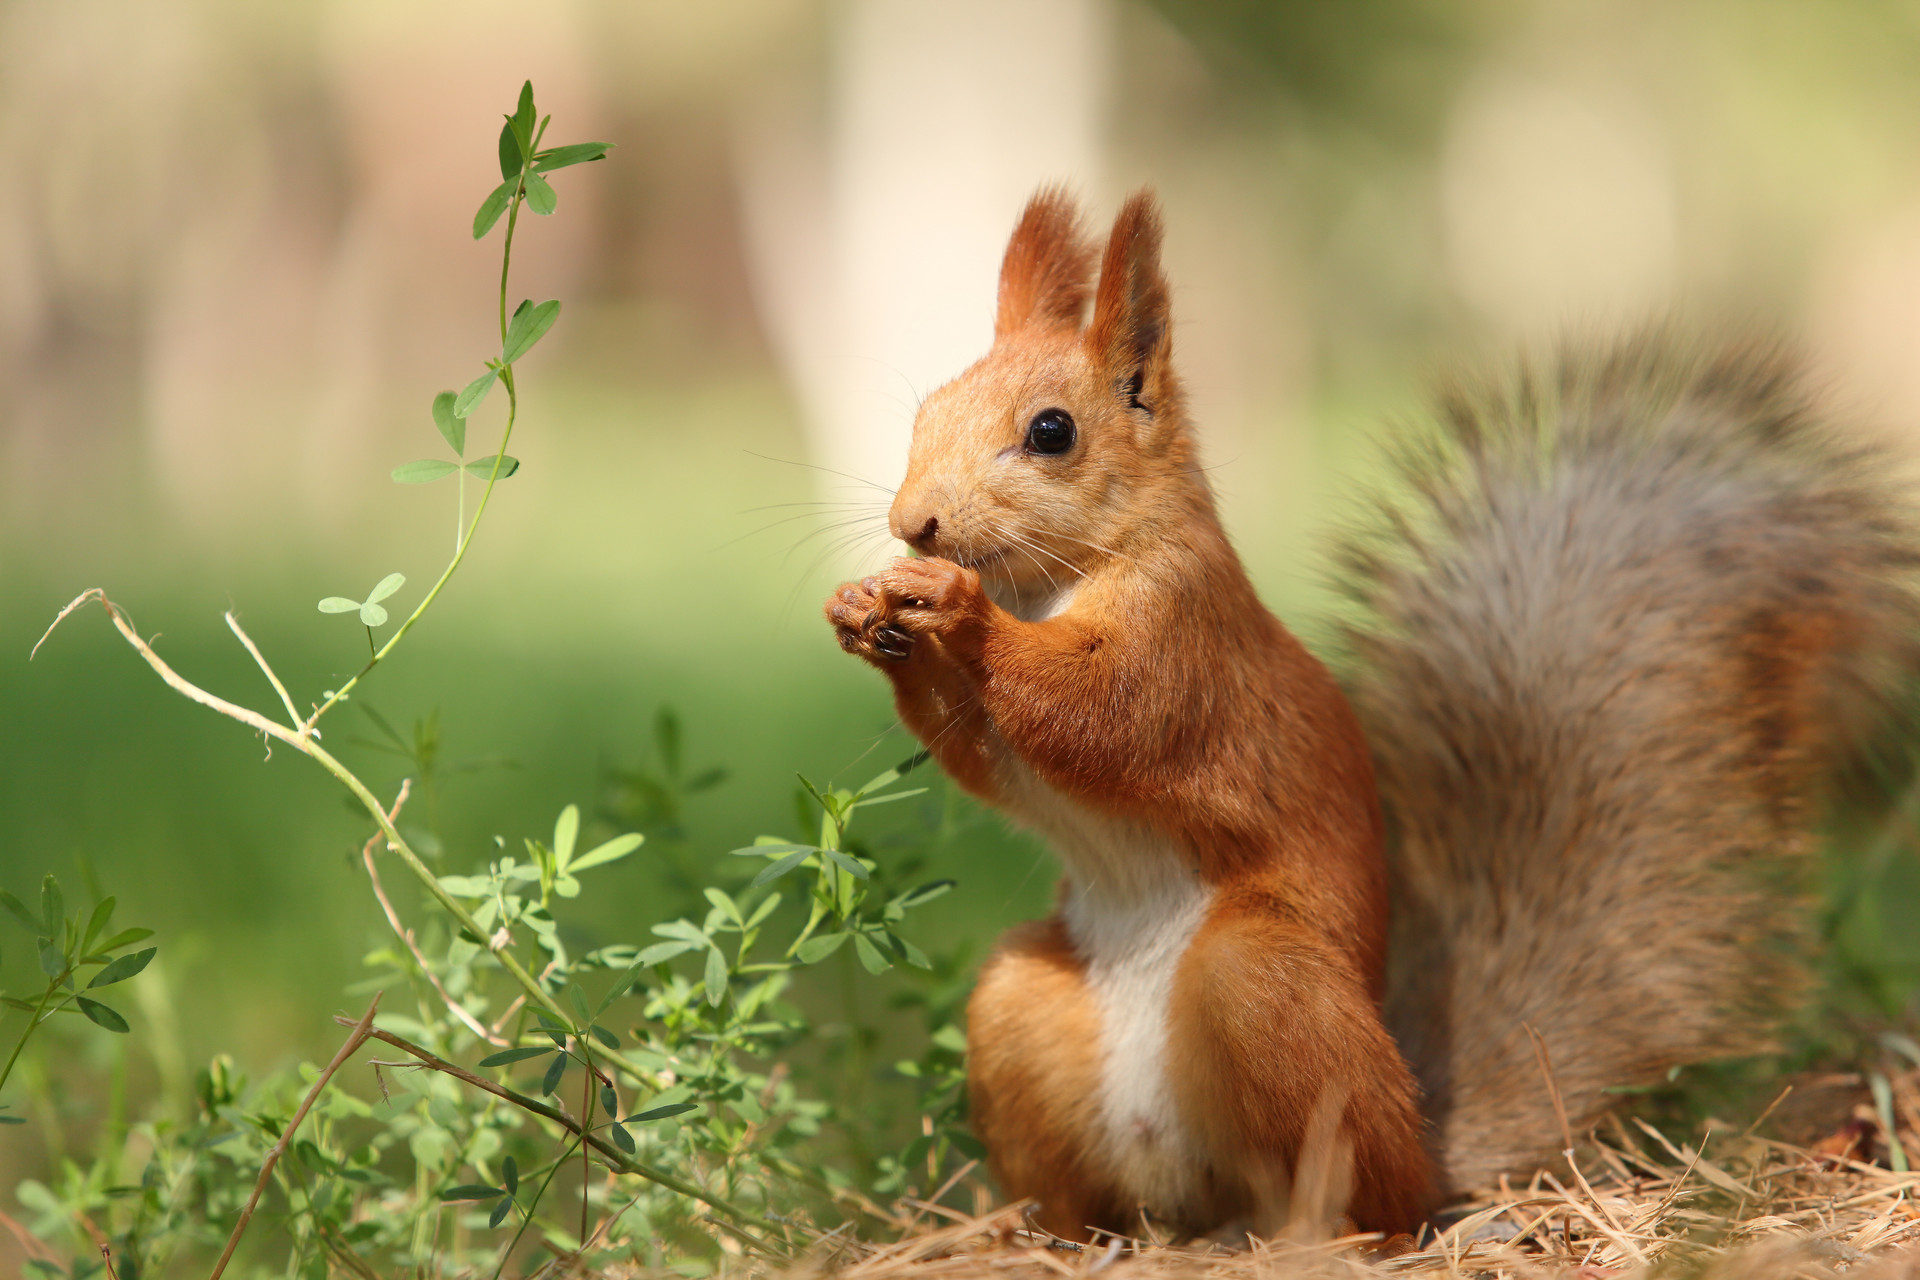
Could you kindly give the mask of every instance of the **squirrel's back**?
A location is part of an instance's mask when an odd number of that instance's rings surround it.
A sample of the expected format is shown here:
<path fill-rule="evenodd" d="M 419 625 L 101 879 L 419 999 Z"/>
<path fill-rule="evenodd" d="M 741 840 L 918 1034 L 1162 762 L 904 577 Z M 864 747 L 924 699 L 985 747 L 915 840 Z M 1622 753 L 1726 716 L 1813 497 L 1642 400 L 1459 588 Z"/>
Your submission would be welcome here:
<path fill-rule="evenodd" d="M 1763 1051 L 1806 985 L 1795 865 L 1813 844 L 1822 783 L 1862 727 L 1905 689 L 1920 632 L 1913 582 L 1920 541 L 1874 450 L 1838 444 L 1816 419 L 1793 361 L 1761 344 L 1696 355 L 1659 334 L 1596 355 L 1564 357 L 1503 389 L 1446 396 L 1441 431 L 1406 457 L 1406 496 L 1384 504 L 1378 530 L 1346 546 L 1347 579 L 1365 614 L 1351 629 L 1351 690 L 1369 736 L 1392 832 L 1393 928 L 1387 1020 L 1424 1087 L 1443 1179 L 1457 1190 L 1532 1169 L 1564 1144 L 1531 1033 L 1542 1039 L 1575 1136 L 1603 1110 L 1609 1087 L 1649 1084 L 1675 1063 Z"/>

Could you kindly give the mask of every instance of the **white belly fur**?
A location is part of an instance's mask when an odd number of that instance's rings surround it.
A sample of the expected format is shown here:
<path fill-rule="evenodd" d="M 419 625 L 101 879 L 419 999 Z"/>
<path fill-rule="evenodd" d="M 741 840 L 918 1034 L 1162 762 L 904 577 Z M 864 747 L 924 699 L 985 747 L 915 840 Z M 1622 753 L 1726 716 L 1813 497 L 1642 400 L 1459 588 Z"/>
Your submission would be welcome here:
<path fill-rule="evenodd" d="M 1168 838 L 1140 824 L 1097 814 L 1053 789 L 1008 756 L 1009 810 L 1047 839 L 1067 872 L 1064 914 L 1069 933 L 1084 963 L 1100 1016 L 1103 1060 L 1100 1101 L 1107 1168 L 1117 1172 L 1124 1195 L 1163 1218 L 1180 1219 L 1200 1195 L 1201 1156 L 1190 1132 L 1178 1116 L 1166 1074 L 1167 1022 L 1176 967 L 1211 905 L 1213 893 Z"/>

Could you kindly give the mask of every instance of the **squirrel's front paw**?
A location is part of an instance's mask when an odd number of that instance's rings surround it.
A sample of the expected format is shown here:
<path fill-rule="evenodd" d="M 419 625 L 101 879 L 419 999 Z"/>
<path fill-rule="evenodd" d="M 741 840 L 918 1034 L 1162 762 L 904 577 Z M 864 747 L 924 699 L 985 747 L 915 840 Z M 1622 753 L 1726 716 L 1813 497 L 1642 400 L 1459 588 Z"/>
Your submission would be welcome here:
<path fill-rule="evenodd" d="M 841 648 L 876 663 L 883 661 L 902 661 L 910 655 L 913 636 L 901 629 L 879 620 L 874 578 L 846 583 L 828 600 L 825 610 L 826 618 L 834 626 Z"/>
<path fill-rule="evenodd" d="M 969 622 L 979 619 L 985 598 L 977 573 L 949 561 L 901 558 L 879 574 L 843 586 L 830 598 L 825 611 L 843 648 L 874 662 L 902 661 L 910 656 L 916 637 L 928 635 L 956 636 Z"/>

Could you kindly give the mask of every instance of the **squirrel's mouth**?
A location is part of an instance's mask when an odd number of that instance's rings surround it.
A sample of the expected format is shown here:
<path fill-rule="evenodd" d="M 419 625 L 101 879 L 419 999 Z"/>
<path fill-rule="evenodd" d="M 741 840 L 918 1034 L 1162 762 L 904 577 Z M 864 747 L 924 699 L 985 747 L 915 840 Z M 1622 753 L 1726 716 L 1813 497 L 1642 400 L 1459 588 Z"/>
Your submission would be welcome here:
<path fill-rule="evenodd" d="M 955 562 L 966 568 L 981 571 L 991 566 L 997 565 L 1004 560 L 1007 553 L 1006 548 L 998 548 L 983 553 L 969 554 L 955 554 L 953 558 Z"/>

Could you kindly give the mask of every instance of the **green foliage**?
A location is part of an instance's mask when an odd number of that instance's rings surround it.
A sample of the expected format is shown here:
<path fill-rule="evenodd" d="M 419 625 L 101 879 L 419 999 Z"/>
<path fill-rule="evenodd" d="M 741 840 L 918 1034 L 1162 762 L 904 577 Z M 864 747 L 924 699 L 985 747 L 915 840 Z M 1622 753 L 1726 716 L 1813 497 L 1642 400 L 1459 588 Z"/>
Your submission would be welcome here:
<path fill-rule="evenodd" d="M 319 602 L 318 609 L 324 613 L 338 613 L 357 612 L 360 620 L 367 628 L 385 626 L 389 615 L 381 602 L 394 594 L 405 582 L 405 576 L 396 572 L 386 576 L 370 591 L 363 602 L 343 597 L 326 597 Z"/>
<path fill-rule="evenodd" d="M 87 911 L 66 915 L 64 895 L 56 878 L 50 873 L 44 877 L 37 914 L 10 892 L 0 889 L 0 905 L 33 940 L 45 988 L 31 1000 L 0 992 L 0 1005 L 28 1016 L 0 1073 L 0 1090 L 4 1088 L 30 1038 L 53 1018 L 63 1013 L 76 1013 L 106 1030 L 123 1034 L 131 1030 L 121 1013 L 89 993 L 124 982 L 142 972 L 158 952 L 156 947 L 130 952 L 125 949 L 151 936 L 151 930 L 134 927 L 106 936 L 117 902 L 112 896 L 100 899 Z M 22 1124 L 21 1118 L 0 1114 L 0 1124 Z M 98 969 L 82 987 L 79 982 L 88 969 Z"/>
<path fill-rule="evenodd" d="M 166 1112 L 111 1130 L 90 1161 L 72 1158 L 17 1191 L 35 1235 L 74 1258 L 61 1274 L 95 1274 L 104 1236 L 121 1280 L 163 1274 L 173 1257 L 241 1246 L 257 1179 L 266 1196 L 241 1263 L 287 1275 L 499 1274 L 541 1251 L 594 1265 L 619 1258 L 696 1274 L 719 1258 L 722 1237 L 777 1252 L 792 1214 L 834 1218 L 857 1186 L 902 1190 L 922 1160 L 933 1179 L 952 1150 L 968 1150 L 957 1129 L 962 1038 L 951 1020 L 964 987 L 958 958 L 930 958 L 906 935 L 910 914 L 948 892 L 950 881 L 915 882 L 924 847 L 884 858 L 853 834 L 867 810 L 927 794 L 901 784 L 923 753 L 851 790 L 800 779 L 805 811 L 797 839 L 771 834 L 719 858 L 687 847 L 682 806 L 725 776 L 718 768 L 684 776 L 679 720 L 663 710 L 654 728 L 658 765 L 617 776 L 607 812 L 590 819 L 568 803 L 543 836 L 496 842 L 483 864 L 435 872 L 421 858 L 449 859 L 432 836 L 435 779 L 446 769 L 437 712 L 404 734 L 362 701 L 379 738 L 360 743 L 405 760 L 411 775 L 390 806 L 320 742 L 319 721 L 370 677 L 436 600 L 464 559 L 497 482 L 519 468 L 506 449 L 518 416 L 516 366 L 557 323 L 560 302 L 526 300 L 507 312 L 512 247 L 521 206 L 549 215 L 558 197 L 544 175 L 606 156 L 602 142 L 541 149 L 548 125 L 525 85 L 496 142 L 503 180 L 475 216 L 476 239 L 504 219 L 498 351 L 463 391 L 436 394 L 430 420 L 455 457 L 402 464 L 392 476 L 405 485 L 457 475 L 454 555 L 436 582 L 379 648 L 372 637 L 406 578 L 389 573 L 362 599 L 327 596 L 319 611 L 355 614 L 368 631 L 369 661 L 307 716 L 232 616 L 227 621 L 279 695 L 288 720 L 274 721 L 205 692 L 170 670 L 97 591 L 120 631 L 177 689 L 310 758 L 335 777 L 374 824 L 362 858 L 392 937 L 364 958 L 371 974 L 353 993 L 384 999 L 373 1034 L 397 1055 L 375 1060 L 378 1097 L 357 1097 L 333 1065 L 302 1064 L 250 1084 L 221 1056 L 197 1075 L 191 1116 Z M 932 1047 L 901 1071 L 921 1081 L 933 1110 L 906 1153 L 885 1154 L 823 1095 L 848 1061 L 814 1051 L 821 1032 L 796 996 L 795 981 L 824 966 L 846 983 L 911 970 L 938 989 L 905 994 L 926 1007 Z M 143 929 L 106 936 L 114 899 L 68 917 L 58 882 L 47 876 L 38 911 L 3 893 L 0 903 L 34 941 L 45 986 L 32 998 L 4 997 L 26 1019 L 0 1080 L 3 1088 L 28 1041 L 60 1013 L 122 1035 L 133 1028 L 107 998 L 154 959 Z M 624 942 L 586 939 L 566 920 L 567 905 L 643 848 L 661 860 L 670 888 Z M 508 398 L 498 446 L 469 461 L 467 428 L 497 383 Z M 397 826 L 417 782 L 429 811 L 426 828 Z M 415 894 L 388 893 L 382 862 L 412 876 Z M 465 510 L 465 476 L 486 482 L 471 518 Z M 859 1090 L 865 1059 L 855 1058 L 837 1093 Z M 951 804 L 929 840 L 951 829 Z"/>

